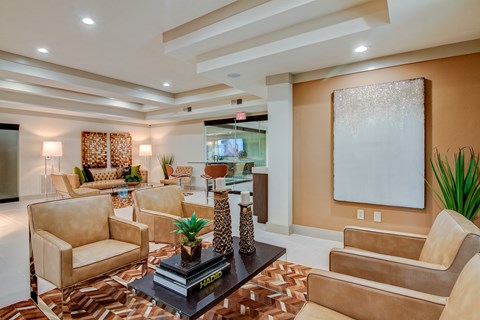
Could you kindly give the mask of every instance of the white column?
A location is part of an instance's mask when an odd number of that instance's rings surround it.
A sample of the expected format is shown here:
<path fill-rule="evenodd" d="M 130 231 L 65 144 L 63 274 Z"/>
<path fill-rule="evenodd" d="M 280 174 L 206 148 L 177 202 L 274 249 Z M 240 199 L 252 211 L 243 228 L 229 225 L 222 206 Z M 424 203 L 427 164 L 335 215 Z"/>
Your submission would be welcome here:
<path fill-rule="evenodd" d="M 289 73 L 266 77 L 268 89 L 268 130 L 267 137 L 268 181 L 268 221 L 265 230 L 283 234 L 292 234 L 292 144 L 293 122 L 292 89 L 292 77 Z"/>

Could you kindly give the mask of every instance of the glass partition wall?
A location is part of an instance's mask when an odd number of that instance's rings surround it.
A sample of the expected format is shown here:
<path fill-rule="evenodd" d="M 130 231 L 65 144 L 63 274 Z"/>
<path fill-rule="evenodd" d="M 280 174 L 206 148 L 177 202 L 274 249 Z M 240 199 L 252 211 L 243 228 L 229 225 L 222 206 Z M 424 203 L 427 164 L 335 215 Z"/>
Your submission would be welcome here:
<path fill-rule="evenodd" d="M 229 169 L 226 178 L 226 185 L 235 193 L 242 191 L 253 191 L 253 183 L 252 168 L 256 166 L 266 166 L 267 160 L 267 153 L 266 136 L 268 128 L 268 121 L 267 114 L 263 116 L 247 117 L 247 119 L 242 121 L 237 121 L 234 119 L 226 119 L 210 121 L 205 121 L 206 161 L 206 165 L 213 164 L 227 164 Z"/>

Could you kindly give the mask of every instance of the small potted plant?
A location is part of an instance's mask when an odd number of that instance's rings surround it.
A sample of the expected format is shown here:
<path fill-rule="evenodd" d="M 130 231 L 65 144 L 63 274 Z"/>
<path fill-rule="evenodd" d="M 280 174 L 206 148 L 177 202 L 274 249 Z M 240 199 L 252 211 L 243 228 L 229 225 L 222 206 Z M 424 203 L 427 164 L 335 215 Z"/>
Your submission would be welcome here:
<path fill-rule="evenodd" d="M 202 239 L 196 237 L 199 232 L 210 222 L 210 220 L 201 218 L 197 218 L 195 211 L 190 218 L 181 218 L 174 221 L 173 224 L 178 228 L 171 232 L 184 234 L 185 238 L 182 242 L 181 251 L 181 257 L 183 261 L 193 261 L 199 259 L 201 255 L 202 245 Z"/>

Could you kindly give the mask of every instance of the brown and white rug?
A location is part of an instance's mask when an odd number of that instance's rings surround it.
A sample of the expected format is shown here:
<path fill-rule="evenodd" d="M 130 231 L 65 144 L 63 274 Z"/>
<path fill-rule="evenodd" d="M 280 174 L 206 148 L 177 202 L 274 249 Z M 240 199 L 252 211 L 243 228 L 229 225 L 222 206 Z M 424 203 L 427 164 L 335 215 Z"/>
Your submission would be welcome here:
<path fill-rule="evenodd" d="M 293 319 L 305 302 L 306 294 L 306 277 L 310 268 L 301 265 L 276 261 L 253 279 L 223 301 L 203 315 L 202 319 Z M 127 295 L 132 294 L 126 287 L 127 283 L 140 277 L 140 266 L 121 270 L 106 276 L 99 278 L 87 285 L 80 287 L 74 291 L 71 297 L 71 303 L 72 315 L 74 319 L 174 319 L 168 308 L 152 305 L 146 297 L 136 295 L 127 305 Z M 48 319 L 30 299 L 4 308 L 0 309 L 0 319 Z M 153 273 L 157 264 L 162 260 L 173 256 L 175 252 L 172 246 L 165 246 L 149 254 L 149 273 Z M 60 313 L 59 305 L 61 300 L 60 291 L 55 289 L 40 295 L 46 305 L 56 314 Z"/>

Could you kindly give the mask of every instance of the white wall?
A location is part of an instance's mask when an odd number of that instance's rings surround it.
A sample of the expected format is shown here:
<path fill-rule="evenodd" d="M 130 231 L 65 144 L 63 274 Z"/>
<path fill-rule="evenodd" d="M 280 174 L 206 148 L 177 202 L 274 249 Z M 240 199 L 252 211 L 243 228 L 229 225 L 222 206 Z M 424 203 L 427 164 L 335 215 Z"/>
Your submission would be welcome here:
<path fill-rule="evenodd" d="M 156 182 L 163 178 L 163 172 L 159 162 L 155 156 L 158 155 L 173 153 L 175 157 L 174 166 L 181 165 L 188 165 L 193 167 L 192 187 L 204 188 L 205 182 L 200 176 L 203 172 L 205 164 L 189 164 L 190 161 L 205 161 L 205 148 L 204 125 L 203 121 L 195 121 L 186 123 L 172 124 L 151 128 L 151 141 L 154 155 L 151 160 L 151 166 L 152 170 L 151 181 Z"/>
<path fill-rule="evenodd" d="M 44 172 L 44 159 L 41 155 L 42 149 L 42 144 L 44 140 L 55 140 L 62 141 L 63 145 L 63 156 L 61 159 L 61 170 L 65 172 L 72 172 L 74 166 L 81 166 L 81 132 L 86 131 L 105 132 L 109 133 L 114 132 L 127 132 L 131 133 L 133 142 L 133 163 L 142 163 L 138 155 L 138 146 L 141 144 L 146 144 L 150 143 L 150 128 L 143 126 L 125 125 L 104 123 L 95 121 L 77 120 L 68 117 L 58 118 L 50 118 L 45 116 L 9 113 L 3 109 L 0 113 L 0 122 L 5 123 L 20 124 L 19 150 L 20 154 L 19 174 L 20 180 L 19 193 L 20 197 L 34 196 L 38 196 L 42 194 L 41 185 L 41 176 Z"/>

